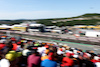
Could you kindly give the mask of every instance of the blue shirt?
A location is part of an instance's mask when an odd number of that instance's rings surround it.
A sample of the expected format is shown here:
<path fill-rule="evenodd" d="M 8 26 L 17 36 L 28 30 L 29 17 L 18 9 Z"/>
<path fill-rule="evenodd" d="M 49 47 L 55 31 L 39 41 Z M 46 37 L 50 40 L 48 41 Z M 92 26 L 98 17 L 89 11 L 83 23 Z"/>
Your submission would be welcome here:
<path fill-rule="evenodd" d="M 57 67 L 57 62 L 47 59 L 45 59 L 45 60 L 41 62 L 41 67 Z"/>

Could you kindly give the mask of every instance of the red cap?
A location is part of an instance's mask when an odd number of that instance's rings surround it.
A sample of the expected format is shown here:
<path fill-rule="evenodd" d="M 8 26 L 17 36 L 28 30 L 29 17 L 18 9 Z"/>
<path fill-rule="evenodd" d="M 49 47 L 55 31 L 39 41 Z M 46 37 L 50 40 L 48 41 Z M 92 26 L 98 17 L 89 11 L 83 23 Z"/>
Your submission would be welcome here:
<path fill-rule="evenodd" d="M 32 48 L 35 49 L 37 49 L 37 47 Z"/>
<path fill-rule="evenodd" d="M 16 41 L 16 40 L 13 36 L 11 39 L 12 41 Z"/>
<path fill-rule="evenodd" d="M 17 44 L 21 44 L 21 42 L 17 42 Z"/>
<path fill-rule="evenodd" d="M 50 46 L 46 45 L 43 47 L 50 48 L 48 47 Z"/>

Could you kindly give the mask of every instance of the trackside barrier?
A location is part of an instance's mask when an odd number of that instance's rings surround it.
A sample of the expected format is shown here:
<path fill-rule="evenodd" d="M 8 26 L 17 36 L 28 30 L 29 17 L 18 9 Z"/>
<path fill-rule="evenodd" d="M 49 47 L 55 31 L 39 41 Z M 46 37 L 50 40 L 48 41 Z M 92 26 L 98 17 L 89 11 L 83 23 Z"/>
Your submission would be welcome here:
<path fill-rule="evenodd" d="M 89 43 L 91 42 L 92 44 L 92 41 L 94 45 L 96 43 L 100 45 L 100 38 L 94 37 L 78 37 L 80 36 L 76 37 L 62 37 L 51 35 L 46 35 L 41 33 L 39 34 L 40 33 L 37 34 L 25 32 L 13 31 L 9 31 L 10 33 L 15 34 L 27 35 L 41 37 L 41 38 L 44 37 L 42 38 L 46 37 L 54 39 L 64 39 L 65 40 L 79 42 L 77 41 Z M 5 33 L 9 32 L 6 30 L 0 30 L 0 32 Z"/>

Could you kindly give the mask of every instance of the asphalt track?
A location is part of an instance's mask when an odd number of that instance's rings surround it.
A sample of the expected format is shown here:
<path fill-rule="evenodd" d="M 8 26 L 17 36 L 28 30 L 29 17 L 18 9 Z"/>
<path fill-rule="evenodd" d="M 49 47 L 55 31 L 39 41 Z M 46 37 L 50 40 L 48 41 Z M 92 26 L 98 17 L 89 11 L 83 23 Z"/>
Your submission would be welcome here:
<path fill-rule="evenodd" d="M 41 34 L 37 33 L 32 33 L 34 34 L 24 33 L 20 32 L 21 34 L 25 34 L 22 36 L 25 38 L 29 38 L 30 39 L 43 41 L 54 42 L 65 44 L 71 47 L 83 49 L 81 50 L 92 50 L 96 52 L 94 53 L 100 53 L 100 46 L 93 45 L 89 44 L 84 44 L 80 43 L 70 42 L 57 40 L 54 39 L 53 41 L 53 37 L 51 40 L 49 37 L 44 37 L 49 35 L 45 35 L 42 39 L 42 37 L 36 37 L 32 35 L 35 35 L 40 36 L 44 34 L 39 35 Z M 87 39 L 91 39 L 96 40 L 98 39 L 99 42 L 100 38 L 96 38 L 90 37 Z M 12 34 L 15 35 L 15 36 L 19 34 L 19 32 L 15 32 L 15 33 Z M 67 36 L 65 35 L 61 35 L 61 38 Z M 82 39 L 87 40 L 85 38 L 87 37 L 80 37 L 82 38 L 80 39 L 84 38 Z M 76 38 L 72 36 L 71 38 L 75 38 L 76 40 Z M 49 36 L 51 36 L 50 34 Z M 15 34 L 16 33 L 18 34 Z M 68 38 L 69 38 L 69 37 L 68 36 Z"/>
<path fill-rule="evenodd" d="M 62 41 L 58 40 L 48 39 L 44 38 L 46 39 L 42 38 L 40 38 L 34 37 L 36 38 L 28 37 L 29 38 L 23 37 L 27 39 L 34 40 L 44 42 L 57 43 L 61 45 L 66 45 L 74 48 L 78 48 L 84 50 L 82 51 L 88 50 L 92 50 L 96 53 L 100 53 L 100 46 L 93 45 L 89 44 L 85 44 L 72 42 Z"/>

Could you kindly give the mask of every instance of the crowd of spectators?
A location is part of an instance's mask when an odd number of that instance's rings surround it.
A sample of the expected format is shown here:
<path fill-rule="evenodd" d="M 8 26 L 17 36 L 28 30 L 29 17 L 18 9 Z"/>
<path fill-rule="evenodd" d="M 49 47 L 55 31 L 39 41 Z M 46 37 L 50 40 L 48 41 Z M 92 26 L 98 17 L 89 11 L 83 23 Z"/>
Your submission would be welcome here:
<path fill-rule="evenodd" d="M 6 36 L 2 35 L 1 37 L 0 35 L 0 67 L 100 67 L 100 54 L 95 54 L 95 52 L 91 50 L 88 50 L 84 51 L 81 49 L 77 48 L 73 48 L 66 45 L 59 45 L 57 42 L 56 44 L 47 42 L 39 42 L 32 40 L 30 40 L 22 39 L 21 36 L 11 37 Z"/>

